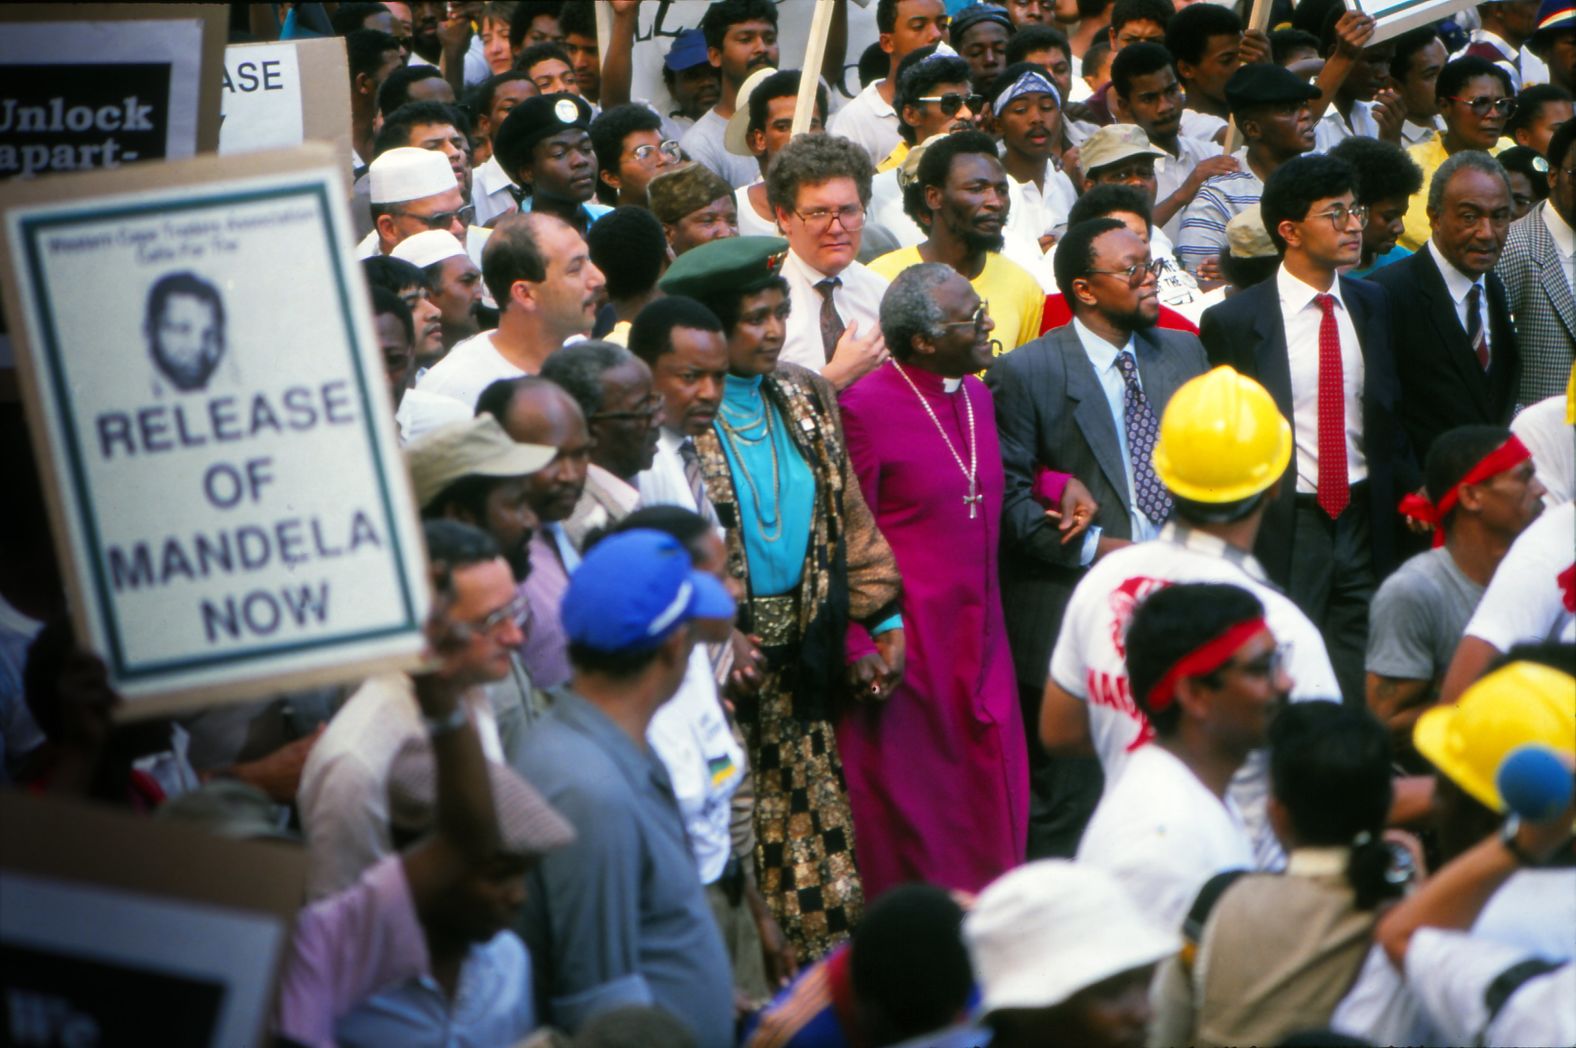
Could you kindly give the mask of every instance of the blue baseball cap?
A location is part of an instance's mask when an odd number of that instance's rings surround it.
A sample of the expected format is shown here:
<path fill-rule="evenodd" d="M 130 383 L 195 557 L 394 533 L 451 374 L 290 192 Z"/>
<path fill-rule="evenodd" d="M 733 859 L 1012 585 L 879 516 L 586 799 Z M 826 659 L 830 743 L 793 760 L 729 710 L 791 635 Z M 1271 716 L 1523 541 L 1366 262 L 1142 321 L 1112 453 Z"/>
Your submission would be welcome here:
<path fill-rule="evenodd" d="M 732 619 L 736 606 L 720 581 L 708 574 L 693 569 L 690 553 L 672 536 L 655 530 L 637 529 L 608 537 L 594 547 L 571 576 L 561 606 L 561 622 L 569 641 L 603 653 L 638 652 L 656 647 L 683 624 L 698 619 Z"/>
<path fill-rule="evenodd" d="M 708 52 L 704 34 L 699 28 L 685 30 L 675 37 L 664 60 L 665 68 L 675 73 L 683 71 L 708 62 Z"/>

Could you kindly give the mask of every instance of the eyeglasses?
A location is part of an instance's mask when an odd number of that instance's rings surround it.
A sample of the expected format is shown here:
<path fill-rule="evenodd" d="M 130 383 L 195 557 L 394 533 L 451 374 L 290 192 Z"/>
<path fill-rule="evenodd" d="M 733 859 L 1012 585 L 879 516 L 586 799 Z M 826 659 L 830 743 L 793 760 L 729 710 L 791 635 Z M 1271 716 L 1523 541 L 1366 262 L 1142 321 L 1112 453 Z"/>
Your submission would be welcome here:
<path fill-rule="evenodd" d="M 1149 277 L 1158 275 L 1164 264 L 1164 259 L 1155 259 L 1137 263 L 1124 269 L 1116 270 L 1100 270 L 1092 269 L 1088 271 L 1088 275 L 1109 275 L 1125 277 L 1130 287 L 1138 287 Z"/>
<path fill-rule="evenodd" d="M 682 159 L 682 152 L 678 141 L 669 139 L 655 145 L 649 143 L 641 145 L 632 150 L 631 154 L 636 161 L 643 163 L 647 163 L 653 160 L 659 153 L 670 160 L 677 162 Z"/>
<path fill-rule="evenodd" d="M 1484 117 L 1492 110 L 1496 116 L 1509 116 L 1516 109 L 1516 100 L 1512 98 L 1495 98 L 1491 96 L 1481 96 L 1470 99 L 1451 96 L 1448 100 L 1460 103 L 1467 106 L 1475 116 Z"/>
<path fill-rule="evenodd" d="M 455 211 L 438 212 L 430 215 L 423 215 L 401 210 L 391 213 L 411 218 L 422 223 L 430 230 L 446 229 L 457 220 L 467 227 L 471 224 L 475 214 L 475 208 L 471 205 L 466 205 Z"/>
<path fill-rule="evenodd" d="M 977 334 L 985 332 L 990 321 L 988 300 L 981 300 L 979 306 L 974 310 L 969 319 L 944 323 L 939 326 L 946 328 L 950 328 L 966 326 L 973 326 Z"/>
<path fill-rule="evenodd" d="M 590 417 L 590 421 L 637 421 L 648 422 L 657 415 L 662 408 L 662 401 L 660 397 L 652 396 L 642 401 L 636 409 L 628 411 L 608 412 L 595 412 Z"/>
<path fill-rule="evenodd" d="M 1336 205 L 1327 211 L 1308 215 L 1306 221 L 1310 221 L 1316 218 L 1325 218 L 1329 220 L 1335 232 L 1339 233 L 1346 230 L 1351 220 L 1355 219 L 1360 229 L 1365 228 L 1368 223 L 1370 210 L 1368 206 L 1359 205 L 1348 208 L 1343 205 Z"/>
<path fill-rule="evenodd" d="M 866 219 L 865 208 L 861 205 L 848 205 L 837 209 L 816 208 L 805 211 L 794 210 L 794 214 L 805 223 L 811 232 L 819 234 L 829 230 L 834 220 L 838 221 L 846 231 L 856 231 L 862 229 Z"/>
<path fill-rule="evenodd" d="M 1248 661 L 1239 662 L 1234 659 L 1223 665 L 1221 669 L 1236 669 L 1250 676 L 1262 678 L 1271 678 L 1290 663 L 1293 648 L 1290 643 L 1278 644 L 1273 650 Z"/>
<path fill-rule="evenodd" d="M 477 621 L 457 624 L 474 632 L 485 635 L 493 634 L 506 623 L 511 623 L 518 628 L 523 628 L 529 617 L 529 605 L 524 597 L 516 595 L 510 602 Z"/>
<path fill-rule="evenodd" d="M 937 103 L 940 110 L 947 117 L 955 116 L 966 104 L 971 113 L 977 114 L 982 112 L 985 102 L 984 96 L 980 94 L 970 94 L 949 93 L 939 96 L 920 97 L 914 100 L 921 103 L 930 102 Z"/>

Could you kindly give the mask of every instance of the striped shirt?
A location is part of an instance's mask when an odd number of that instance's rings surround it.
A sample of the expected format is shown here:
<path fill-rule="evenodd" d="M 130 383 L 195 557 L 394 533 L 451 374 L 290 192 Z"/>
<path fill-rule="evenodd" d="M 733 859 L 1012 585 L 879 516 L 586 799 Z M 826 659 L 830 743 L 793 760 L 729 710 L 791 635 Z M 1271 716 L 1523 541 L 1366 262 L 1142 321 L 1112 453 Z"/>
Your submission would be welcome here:
<path fill-rule="evenodd" d="M 1263 182 L 1251 172 L 1244 159 L 1239 172 L 1208 178 L 1184 212 L 1176 242 L 1176 254 L 1188 271 L 1195 274 L 1202 263 L 1217 256 L 1226 245 L 1226 225 L 1231 219 L 1259 201 L 1263 191 Z"/>

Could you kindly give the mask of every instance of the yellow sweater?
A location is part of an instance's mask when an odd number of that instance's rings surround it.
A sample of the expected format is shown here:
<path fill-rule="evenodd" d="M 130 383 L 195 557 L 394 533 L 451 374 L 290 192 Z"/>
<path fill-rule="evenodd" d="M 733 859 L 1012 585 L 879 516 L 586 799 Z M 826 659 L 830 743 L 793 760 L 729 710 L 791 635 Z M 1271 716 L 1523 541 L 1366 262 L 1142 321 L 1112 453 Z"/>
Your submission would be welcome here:
<path fill-rule="evenodd" d="M 992 337 L 1000 342 L 1004 353 L 1039 337 L 1045 297 L 1043 290 L 1033 276 L 1016 263 L 994 252 L 986 254 L 986 262 L 980 275 L 970 283 L 978 295 L 989 303 L 989 313 L 995 324 Z M 876 258 L 867 267 L 890 281 L 908 267 L 923 261 L 917 246 L 900 249 Z"/>

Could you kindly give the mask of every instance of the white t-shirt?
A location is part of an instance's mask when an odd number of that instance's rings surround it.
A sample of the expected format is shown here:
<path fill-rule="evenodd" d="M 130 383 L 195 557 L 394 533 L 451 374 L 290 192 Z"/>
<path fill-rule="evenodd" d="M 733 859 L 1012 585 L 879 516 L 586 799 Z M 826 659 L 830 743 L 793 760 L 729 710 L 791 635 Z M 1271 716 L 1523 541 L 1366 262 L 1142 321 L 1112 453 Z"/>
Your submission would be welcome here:
<path fill-rule="evenodd" d="M 1185 108 L 1182 115 L 1179 133 L 1184 137 L 1213 142 L 1214 136 L 1228 123 L 1224 119 L 1189 108 Z"/>
<path fill-rule="evenodd" d="M 1545 512 L 1518 537 L 1496 571 L 1464 633 L 1488 642 L 1504 654 L 1517 644 L 1556 641 L 1563 643 L 1576 642 L 1576 502 L 1567 502 Z"/>
<path fill-rule="evenodd" d="M 1566 397 L 1559 393 L 1524 409 L 1512 421 L 1510 428 L 1532 454 L 1537 478 L 1547 490 L 1543 500 L 1546 507 L 1553 507 L 1576 499 L 1576 430 L 1565 421 Z"/>
<path fill-rule="evenodd" d="M 759 177 L 759 162 L 753 157 L 740 157 L 728 152 L 724 140 L 728 121 L 713 108 L 704 113 L 685 133 L 680 142 L 681 147 L 689 157 L 703 164 L 734 187 L 748 184 Z"/>
<path fill-rule="evenodd" d="M 1200 888 L 1213 875 L 1231 869 L 1254 869 L 1254 856 L 1240 812 L 1229 798 L 1223 802 L 1212 794 L 1183 762 L 1161 746 L 1145 746 L 1133 755 L 1097 807 L 1080 843 L 1076 861 L 1110 872 L 1129 893 L 1137 906 L 1150 918 L 1166 929 L 1179 929 Z"/>
<path fill-rule="evenodd" d="M 730 730 L 718 699 L 717 688 L 705 645 L 694 645 L 685 676 L 676 694 L 659 709 L 648 726 L 647 739 L 668 772 L 703 884 L 710 884 L 722 874 L 731 850 L 730 827 L 730 802 L 743 777 L 743 755 Z"/>
<path fill-rule="evenodd" d="M 751 184 L 738 187 L 735 191 L 738 228 L 740 236 L 767 236 L 778 237 L 782 235 L 774 221 L 762 218 L 756 211 L 749 198 L 749 189 L 762 180 L 758 176 Z"/>
<path fill-rule="evenodd" d="M 866 150 L 873 164 L 879 164 L 896 146 L 901 139 L 898 116 L 894 108 L 881 97 L 878 88 L 885 83 L 885 79 L 872 82 L 830 118 L 826 132 L 847 138 Z"/>
<path fill-rule="evenodd" d="M 1373 116 L 1373 103 L 1356 100 L 1353 104 L 1349 124 L 1333 103 L 1315 126 L 1315 152 L 1327 152 L 1340 142 L 1352 137 L 1379 138 L 1379 128 Z"/>
<path fill-rule="evenodd" d="M 1501 974 L 1530 957 L 1525 952 L 1500 943 L 1487 942 L 1464 932 L 1425 927 L 1413 934 L 1405 959 L 1407 982 L 1430 1021 L 1447 1043 L 1493 1046 L 1554 1045 L 1576 1044 L 1576 964 L 1568 962 L 1558 969 L 1526 981 L 1505 1002 L 1490 1021 L 1486 1001 L 1486 991 Z"/>
<path fill-rule="evenodd" d="M 518 377 L 527 373 L 506 359 L 493 345 L 493 331 L 484 331 L 459 342 L 417 382 L 416 389 L 432 395 L 447 396 L 467 405 L 474 414 L 476 399 L 493 381 Z"/>

